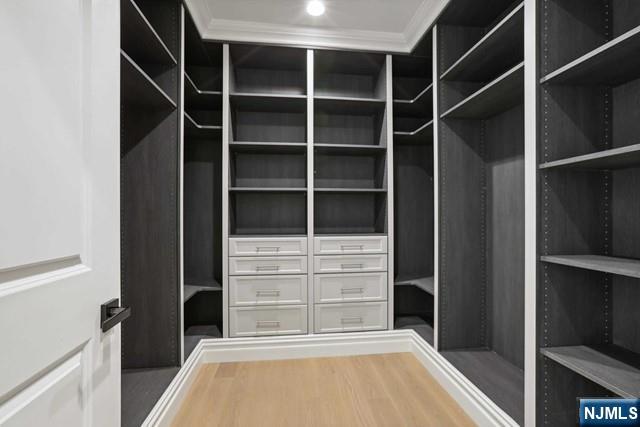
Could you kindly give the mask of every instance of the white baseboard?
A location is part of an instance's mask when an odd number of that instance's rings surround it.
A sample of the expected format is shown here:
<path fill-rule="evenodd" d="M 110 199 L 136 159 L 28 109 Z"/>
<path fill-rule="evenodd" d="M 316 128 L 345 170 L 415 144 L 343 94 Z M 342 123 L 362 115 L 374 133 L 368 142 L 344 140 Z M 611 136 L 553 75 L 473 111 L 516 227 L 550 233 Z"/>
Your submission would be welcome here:
<path fill-rule="evenodd" d="M 330 357 L 407 352 L 412 352 L 428 371 L 479 426 L 518 426 L 513 420 L 442 356 L 437 352 L 412 330 L 394 330 L 391 331 L 317 335 L 239 339 L 207 339 L 200 342 L 143 423 L 144 427 L 169 426 L 196 376 L 200 365 L 206 363 L 294 359 L 318 357 Z"/>

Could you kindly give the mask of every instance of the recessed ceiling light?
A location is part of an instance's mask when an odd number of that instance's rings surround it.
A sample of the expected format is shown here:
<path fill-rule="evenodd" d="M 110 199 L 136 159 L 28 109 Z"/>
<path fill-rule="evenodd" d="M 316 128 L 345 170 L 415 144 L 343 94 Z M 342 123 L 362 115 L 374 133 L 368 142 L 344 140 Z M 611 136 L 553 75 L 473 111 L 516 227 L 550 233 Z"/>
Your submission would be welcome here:
<path fill-rule="evenodd" d="M 312 15 L 313 16 L 319 16 L 323 15 L 325 11 L 325 7 L 323 3 L 319 0 L 312 0 L 308 2 L 306 10 L 308 14 Z"/>

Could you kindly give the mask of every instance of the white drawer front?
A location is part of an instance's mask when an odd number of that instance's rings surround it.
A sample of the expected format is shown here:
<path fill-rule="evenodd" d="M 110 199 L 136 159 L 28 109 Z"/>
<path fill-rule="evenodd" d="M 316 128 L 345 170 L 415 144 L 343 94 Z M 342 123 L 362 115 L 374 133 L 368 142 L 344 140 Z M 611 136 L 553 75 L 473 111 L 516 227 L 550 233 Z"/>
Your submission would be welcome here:
<path fill-rule="evenodd" d="M 387 329 L 387 302 L 368 302 L 365 303 L 325 304 L 315 305 L 315 333 L 329 333 L 353 331 L 376 330 Z"/>
<path fill-rule="evenodd" d="M 271 275 L 294 274 L 303 274 L 307 272 L 307 257 L 233 257 L 229 259 L 229 275 Z"/>
<path fill-rule="evenodd" d="M 366 272 L 387 271 L 387 254 L 381 254 L 379 255 L 354 255 L 332 256 L 314 256 L 314 269 L 315 273 L 329 273 Z"/>
<path fill-rule="evenodd" d="M 315 237 L 314 242 L 314 255 L 320 255 L 345 254 L 364 254 L 387 253 L 387 236 L 346 236 L 344 237 Z"/>
<path fill-rule="evenodd" d="M 229 278 L 229 302 L 231 306 L 279 305 L 306 304 L 307 300 L 307 275 L 286 275 L 284 276 L 233 276 Z"/>
<path fill-rule="evenodd" d="M 383 301 L 387 299 L 387 272 L 379 273 L 360 273 L 338 274 L 324 274 L 314 276 L 315 287 L 315 303 L 333 303 L 363 301 Z"/>
<path fill-rule="evenodd" d="M 229 256 L 282 256 L 307 255 L 307 237 L 285 238 L 268 238 L 229 238 Z"/>
<path fill-rule="evenodd" d="M 271 335 L 307 334 L 307 306 L 301 306 L 268 307 L 236 308 L 230 308 L 229 313 L 229 317 L 230 337 L 237 337 Z"/>

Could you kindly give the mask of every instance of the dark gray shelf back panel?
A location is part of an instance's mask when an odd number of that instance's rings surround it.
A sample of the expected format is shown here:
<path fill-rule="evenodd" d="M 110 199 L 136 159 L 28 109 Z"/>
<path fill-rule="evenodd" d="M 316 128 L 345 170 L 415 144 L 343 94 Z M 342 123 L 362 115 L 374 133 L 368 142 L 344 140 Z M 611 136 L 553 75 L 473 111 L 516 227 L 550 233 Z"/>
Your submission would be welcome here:
<path fill-rule="evenodd" d="M 315 94 L 322 96 L 341 96 L 371 98 L 379 98 L 383 94 L 384 76 L 383 70 L 386 56 L 379 54 L 356 52 L 347 52 L 318 50 L 314 52 L 314 76 Z"/>
<path fill-rule="evenodd" d="M 314 158 L 315 164 L 314 176 L 316 188 L 384 188 L 384 176 L 386 168 L 385 153 L 382 151 L 369 153 L 316 153 Z"/>
<path fill-rule="evenodd" d="M 379 233 L 386 233 L 386 193 L 315 193 L 314 211 L 315 229 L 315 234 L 334 234 Z"/>
<path fill-rule="evenodd" d="M 203 285 L 215 282 L 222 283 L 222 168 L 222 144 L 216 141 L 192 139 L 186 138 L 184 148 L 184 167 L 183 172 L 184 200 L 183 204 L 184 220 L 184 275 L 186 283 L 194 285 Z"/>
<path fill-rule="evenodd" d="M 230 51 L 231 71 L 232 75 L 230 88 L 232 92 L 293 94 L 302 95 L 306 94 L 306 49 L 248 45 L 230 45 Z"/>
<path fill-rule="evenodd" d="M 259 142 L 306 142 L 307 125 L 306 120 L 306 100 L 292 100 L 264 99 L 259 103 L 249 97 L 242 97 L 235 105 L 232 101 L 232 119 L 233 141 Z"/>
<path fill-rule="evenodd" d="M 404 146 L 394 145 L 394 210 L 394 232 L 395 238 L 394 251 L 395 277 L 405 279 L 433 276 L 434 270 L 434 198 L 433 165 L 433 149 L 431 145 L 417 146 Z"/>
<path fill-rule="evenodd" d="M 279 235 L 306 234 L 307 226 L 306 193 L 272 192 L 240 192 L 238 193 L 230 193 L 229 197 L 230 205 L 230 235 Z"/>
<path fill-rule="evenodd" d="M 231 152 L 230 157 L 230 165 L 231 187 L 285 187 L 302 188 L 306 187 L 306 152 L 294 153 L 260 152 Z"/>
<path fill-rule="evenodd" d="M 334 102 L 324 101 L 320 102 L 316 101 L 314 124 L 314 143 L 331 144 L 374 145 L 386 145 L 384 120 L 385 116 L 384 103 Z"/>

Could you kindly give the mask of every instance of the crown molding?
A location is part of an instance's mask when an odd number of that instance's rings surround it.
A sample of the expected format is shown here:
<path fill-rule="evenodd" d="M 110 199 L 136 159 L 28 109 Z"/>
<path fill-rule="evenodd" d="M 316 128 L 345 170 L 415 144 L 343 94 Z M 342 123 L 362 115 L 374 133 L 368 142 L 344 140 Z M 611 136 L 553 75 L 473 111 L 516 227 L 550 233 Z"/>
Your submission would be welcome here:
<path fill-rule="evenodd" d="M 208 0 L 184 0 L 202 38 L 208 40 L 253 43 L 302 46 L 341 49 L 349 49 L 371 51 L 401 53 L 410 53 L 424 34 L 433 24 L 450 0 L 424 0 L 421 4 L 403 32 L 381 32 L 344 29 L 344 30 L 288 25 L 280 25 L 256 22 L 218 19 L 214 16 Z"/>

